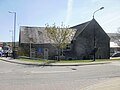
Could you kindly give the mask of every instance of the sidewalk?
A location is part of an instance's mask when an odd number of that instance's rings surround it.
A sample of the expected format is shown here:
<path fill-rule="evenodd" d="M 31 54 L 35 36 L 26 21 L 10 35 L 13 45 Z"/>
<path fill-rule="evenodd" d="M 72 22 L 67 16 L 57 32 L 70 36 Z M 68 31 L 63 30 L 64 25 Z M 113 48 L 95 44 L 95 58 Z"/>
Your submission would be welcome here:
<path fill-rule="evenodd" d="M 103 61 L 99 62 L 94 62 L 80 63 L 62 63 L 48 62 L 42 62 L 44 63 L 40 62 L 42 63 L 38 62 L 34 62 L 24 61 L 16 59 L 7 58 L 3 57 L 0 57 L 1 60 L 4 61 L 12 63 L 21 64 L 25 65 L 29 65 L 42 66 L 80 66 L 89 65 L 93 65 L 106 64 L 110 63 L 110 61 L 104 61 L 102 62 Z"/>
<path fill-rule="evenodd" d="M 120 90 L 120 77 L 116 77 L 118 78 L 113 78 L 99 83 L 89 86 L 83 89 L 79 89 L 82 90 Z"/>

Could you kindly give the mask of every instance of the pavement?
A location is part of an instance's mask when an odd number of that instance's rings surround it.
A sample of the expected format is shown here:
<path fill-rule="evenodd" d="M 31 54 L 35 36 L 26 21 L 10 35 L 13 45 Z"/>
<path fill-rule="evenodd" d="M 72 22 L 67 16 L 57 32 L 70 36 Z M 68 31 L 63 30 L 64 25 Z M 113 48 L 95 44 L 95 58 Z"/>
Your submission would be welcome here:
<path fill-rule="evenodd" d="M 120 77 L 116 77 L 118 78 L 112 78 L 108 80 L 100 82 L 96 84 L 86 87 L 80 90 L 120 90 Z"/>
<path fill-rule="evenodd" d="M 44 63 L 32 62 L 24 61 L 16 59 L 7 58 L 3 57 L 0 57 L 1 60 L 4 61 L 12 63 L 21 64 L 26 65 L 30 65 L 45 66 L 78 66 L 91 65 L 95 65 L 106 64 L 113 63 L 109 61 L 97 62 L 82 63 L 56 63 L 50 62 Z M 82 89 L 79 90 L 120 90 L 120 77 L 114 77 L 116 78 L 111 78 L 108 80 L 103 81 L 90 86 L 86 87 Z"/>

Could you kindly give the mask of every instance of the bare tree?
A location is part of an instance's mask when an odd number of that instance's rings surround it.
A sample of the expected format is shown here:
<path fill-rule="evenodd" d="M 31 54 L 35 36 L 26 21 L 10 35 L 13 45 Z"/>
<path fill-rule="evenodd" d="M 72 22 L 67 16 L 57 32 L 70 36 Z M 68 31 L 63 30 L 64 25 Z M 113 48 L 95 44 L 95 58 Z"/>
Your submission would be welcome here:
<path fill-rule="evenodd" d="M 120 26 L 117 30 L 117 33 L 110 38 L 114 40 L 113 41 L 119 45 L 120 47 Z"/>
<path fill-rule="evenodd" d="M 61 26 L 57 26 L 54 24 L 51 26 L 50 27 L 47 23 L 46 26 L 46 28 L 45 29 L 47 33 L 47 35 L 52 45 L 56 48 L 57 48 L 58 54 L 58 60 L 60 60 L 60 50 L 62 50 L 62 55 L 63 53 L 63 48 L 65 48 L 67 44 L 68 45 L 70 43 L 75 33 L 75 30 L 69 28 L 69 26 L 62 25 L 64 24 L 62 22 Z"/>

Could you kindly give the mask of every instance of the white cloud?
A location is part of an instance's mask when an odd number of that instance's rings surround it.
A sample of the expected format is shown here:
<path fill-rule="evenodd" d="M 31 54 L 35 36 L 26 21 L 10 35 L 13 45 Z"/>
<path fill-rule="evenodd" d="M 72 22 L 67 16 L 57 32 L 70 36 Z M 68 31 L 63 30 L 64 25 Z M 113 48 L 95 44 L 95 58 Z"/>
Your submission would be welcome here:
<path fill-rule="evenodd" d="M 72 14 L 73 4 L 73 0 L 68 0 L 67 9 L 67 13 L 66 17 L 65 24 L 69 24 L 68 23 L 70 20 Z"/>
<path fill-rule="evenodd" d="M 101 23 L 101 25 L 106 32 L 116 32 L 118 27 L 120 27 L 120 23 L 119 25 L 120 21 L 120 16 L 115 14 L 110 15 L 112 16 L 109 15 L 108 17 L 108 15 L 104 17 L 102 21 L 100 21 Z"/>
<path fill-rule="evenodd" d="M 115 21 L 118 21 L 120 18 L 120 16 L 113 18 L 103 23 L 102 25 L 105 25 Z"/>

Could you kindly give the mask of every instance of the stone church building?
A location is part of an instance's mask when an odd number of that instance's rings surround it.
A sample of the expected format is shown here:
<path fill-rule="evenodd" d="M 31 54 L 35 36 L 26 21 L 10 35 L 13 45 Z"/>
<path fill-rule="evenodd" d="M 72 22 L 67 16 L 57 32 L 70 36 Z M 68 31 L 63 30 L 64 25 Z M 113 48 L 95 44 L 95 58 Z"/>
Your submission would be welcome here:
<path fill-rule="evenodd" d="M 97 22 L 95 19 L 93 19 L 89 21 L 69 28 L 74 29 L 76 29 L 76 32 L 71 42 L 64 49 L 64 59 L 92 59 L 95 52 L 95 55 L 96 59 L 109 59 L 110 53 L 110 39 L 109 37 L 102 28 Z M 20 46 L 28 56 L 32 55 L 33 57 L 45 59 L 56 59 L 57 55 L 57 52 L 55 47 L 53 47 L 49 41 L 49 39 L 45 31 L 45 27 L 34 27 L 22 26 L 20 27 L 19 44 Z M 31 49 L 31 53 L 30 51 Z"/>

